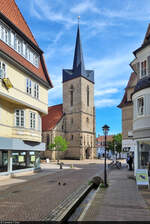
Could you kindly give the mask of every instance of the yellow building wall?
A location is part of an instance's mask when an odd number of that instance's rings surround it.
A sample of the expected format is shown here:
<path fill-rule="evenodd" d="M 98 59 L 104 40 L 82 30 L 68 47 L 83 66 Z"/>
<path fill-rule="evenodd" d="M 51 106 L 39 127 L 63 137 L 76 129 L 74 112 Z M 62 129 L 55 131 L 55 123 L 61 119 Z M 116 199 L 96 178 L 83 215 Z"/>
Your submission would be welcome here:
<path fill-rule="evenodd" d="M 4 59 L 0 58 L 0 61 L 5 63 L 6 67 L 6 74 L 13 86 L 13 87 L 7 90 L 7 89 L 4 85 L 1 79 L 0 80 L 0 137 L 15 138 L 19 138 L 23 140 L 41 142 L 41 131 L 38 126 L 39 122 L 38 118 L 39 114 L 41 117 L 48 112 L 48 88 L 45 87 L 39 83 L 27 74 L 17 68 Z M 35 83 L 39 84 L 39 99 L 37 99 L 32 96 L 27 94 L 26 91 L 26 81 L 28 77 L 32 82 L 32 84 Z M 18 109 L 24 109 L 25 113 L 25 127 L 16 127 L 15 124 L 15 110 Z M 30 112 L 32 112 L 36 113 L 36 128 L 31 130 L 30 126 Z M 32 86 L 32 91 L 34 91 L 34 89 Z M 42 128 L 42 123 L 41 126 Z"/>
<path fill-rule="evenodd" d="M 8 97 L 11 101 L 15 101 L 23 105 L 27 105 L 28 107 L 33 108 L 40 111 L 44 114 L 47 114 L 48 110 L 48 89 L 29 76 L 28 74 L 24 73 L 20 70 L 11 64 L 1 58 L 0 57 L 0 61 L 3 61 L 6 65 L 6 72 L 7 76 L 11 82 L 13 86 L 13 88 L 10 88 L 8 91 L 2 82 L 2 80 L 0 80 L 0 96 L 2 96 L 6 98 Z M 38 85 L 39 83 L 39 99 L 37 99 L 26 93 L 26 79 L 29 78 L 30 78 L 33 84 L 35 81 Z M 33 92 L 33 87 L 32 90 Z"/>
<path fill-rule="evenodd" d="M 39 125 L 38 116 L 41 115 L 40 113 L 34 110 L 29 109 L 24 106 L 20 106 L 16 104 L 8 103 L 10 102 L 3 100 L 1 97 L 0 100 L 0 137 L 17 138 L 19 138 L 25 140 L 41 142 L 41 130 L 39 130 Z M 16 127 L 15 122 L 15 110 L 17 109 L 23 109 L 25 112 L 25 119 L 24 123 L 25 123 L 24 127 Z M 34 112 L 36 115 L 36 120 L 35 129 L 31 129 L 30 126 L 30 112 Z"/>

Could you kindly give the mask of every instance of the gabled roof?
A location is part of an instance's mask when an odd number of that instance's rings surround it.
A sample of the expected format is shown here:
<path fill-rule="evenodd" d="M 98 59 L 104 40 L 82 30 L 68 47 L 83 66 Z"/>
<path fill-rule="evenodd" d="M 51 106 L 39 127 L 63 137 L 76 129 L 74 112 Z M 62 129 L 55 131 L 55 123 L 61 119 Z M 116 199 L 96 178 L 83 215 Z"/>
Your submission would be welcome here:
<path fill-rule="evenodd" d="M 20 11 L 14 0 L 0 0 L 0 18 L 7 24 L 13 26 L 15 30 L 16 29 L 18 33 L 23 35 L 23 37 L 27 39 L 28 43 L 36 49 L 40 55 L 39 66 L 38 68 L 36 67 L 27 60 L 13 49 L 6 44 L 1 40 L 0 41 L 0 49 L 2 55 L 3 53 L 6 58 L 7 56 L 9 60 L 12 60 L 18 63 L 18 65 L 22 66 L 34 75 L 38 77 L 39 78 L 38 80 L 40 81 L 49 88 L 53 86 L 48 74 L 48 73 L 44 59 L 43 53 L 39 47 L 32 33 Z"/>
<path fill-rule="evenodd" d="M 142 45 L 144 45 L 148 43 L 149 42 L 150 34 L 150 25 L 149 23 L 147 30 L 147 32 L 146 32 L 144 40 Z"/>
<path fill-rule="evenodd" d="M 65 82 L 67 81 L 81 76 L 85 78 L 93 83 L 94 83 L 94 71 L 92 70 L 85 70 L 83 55 L 81 42 L 80 33 L 80 29 L 78 24 L 78 26 L 76 40 L 75 50 L 74 54 L 73 67 L 72 69 L 63 69 L 63 82 Z"/>
<path fill-rule="evenodd" d="M 61 104 L 57 105 L 56 105 L 48 107 L 48 114 L 42 117 L 42 131 L 49 131 L 53 129 L 61 119 L 63 116 L 63 105 Z"/>
<path fill-rule="evenodd" d="M 136 56 L 136 52 L 137 53 L 150 44 L 150 24 L 149 24 L 145 35 L 144 40 L 141 46 L 132 53 Z"/>
<path fill-rule="evenodd" d="M 15 4 L 15 0 L 0 0 L 0 12 L 6 17 L 18 28 L 31 40 L 34 44 L 38 46 L 38 45 L 32 33 L 20 11 L 16 3 Z"/>
<path fill-rule="evenodd" d="M 127 100 L 127 93 L 128 89 L 133 87 L 136 85 L 133 85 L 134 80 L 137 79 L 137 76 L 135 72 L 132 72 L 130 76 L 129 80 L 125 89 L 125 92 L 121 102 L 117 107 L 122 108 L 124 106 L 131 104 L 132 102 Z"/>

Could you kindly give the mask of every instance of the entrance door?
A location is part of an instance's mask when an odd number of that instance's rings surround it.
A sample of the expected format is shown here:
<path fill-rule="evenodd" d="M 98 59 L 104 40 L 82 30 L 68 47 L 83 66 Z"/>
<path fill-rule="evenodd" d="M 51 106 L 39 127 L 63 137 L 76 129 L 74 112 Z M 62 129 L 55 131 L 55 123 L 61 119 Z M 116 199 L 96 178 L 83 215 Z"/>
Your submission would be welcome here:
<path fill-rule="evenodd" d="M 0 151 L 0 172 L 7 172 L 8 170 L 8 151 Z"/>

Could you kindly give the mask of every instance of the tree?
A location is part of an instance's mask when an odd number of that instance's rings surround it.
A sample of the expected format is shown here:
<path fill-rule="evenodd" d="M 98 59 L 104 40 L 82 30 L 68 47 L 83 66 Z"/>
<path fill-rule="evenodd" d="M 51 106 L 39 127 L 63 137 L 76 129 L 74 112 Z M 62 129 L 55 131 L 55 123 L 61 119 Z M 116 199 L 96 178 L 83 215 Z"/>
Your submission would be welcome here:
<path fill-rule="evenodd" d="M 54 143 L 50 144 L 48 147 L 49 150 L 60 151 L 64 152 L 65 150 L 66 152 L 68 145 L 68 141 L 67 143 L 66 139 L 61 136 L 56 136 L 54 139 Z"/>
<path fill-rule="evenodd" d="M 120 133 L 118 134 L 113 136 L 114 148 L 115 151 L 120 154 L 122 150 L 122 134 Z"/>

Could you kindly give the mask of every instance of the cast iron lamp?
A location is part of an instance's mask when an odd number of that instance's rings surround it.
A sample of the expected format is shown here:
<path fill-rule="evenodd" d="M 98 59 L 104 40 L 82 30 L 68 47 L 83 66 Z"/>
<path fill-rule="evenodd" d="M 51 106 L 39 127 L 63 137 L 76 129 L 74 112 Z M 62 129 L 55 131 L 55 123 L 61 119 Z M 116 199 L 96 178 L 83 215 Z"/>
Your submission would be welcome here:
<path fill-rule="evenodd" d="M 105 138 L 105 143 L 104 141 L 105 145 L 104 143 L 105 149 L 105 153 L 104 156 L 105 154 L 104 165 L 104 186 L 107 187 L 107 177 L 106 164 L 106 141 L 108 133 L 108 132 L 110 128 L 109 126 L 105 124 L 103 127 L 102 127 Z"/>

